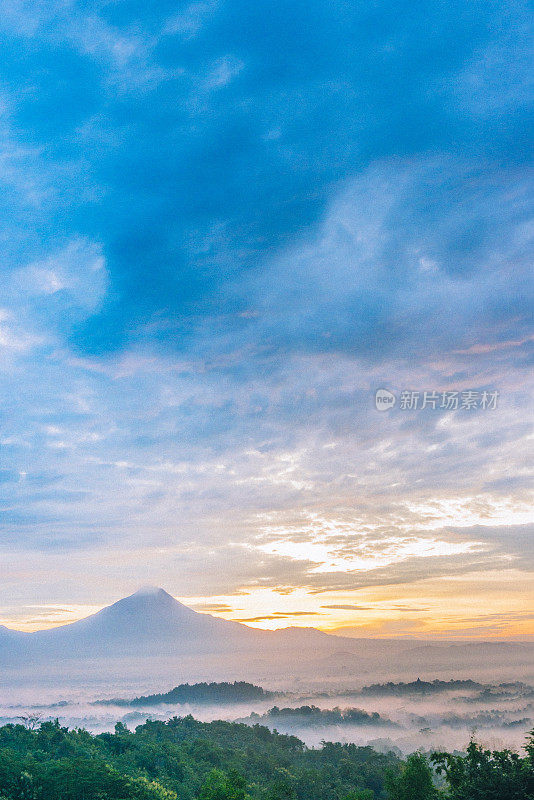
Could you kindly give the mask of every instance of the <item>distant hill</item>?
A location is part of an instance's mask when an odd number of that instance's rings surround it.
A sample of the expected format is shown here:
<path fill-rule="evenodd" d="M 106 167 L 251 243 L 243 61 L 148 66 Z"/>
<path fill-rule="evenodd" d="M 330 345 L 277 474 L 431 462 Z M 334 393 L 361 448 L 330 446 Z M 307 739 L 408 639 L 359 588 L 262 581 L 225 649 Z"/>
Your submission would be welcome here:
<path fill-rule="evenodd" d="M 134 698 L 130 700 L 121 699 L 97 701 L 94 705 L 111 705 L 139 707 L 145 707 L 163 704 L 175 705 L 188 703 L 193 704 L 211 704 L 216 705 L 235 704 L 266 700 L 273 698 L 275 693 L 267 691 L 260 687 L 243 681 L 230 683 L 226 682 L 217 683 L 213 682 L 209 683 L 203 682 L 195 684 L 182 684 L 165 693 L 153 694 Z"/>
<path fill-rule="evenodd" d="M 289 707 L 281 708 L 274 706 L 267 712 L 261 715 L 254 712 L 247 718 L 240 721 L 256 724 L 264 724 L 282 731 L 295 728 L 333 726 L 387 725 L 397 727 L 395 723 L 376 712 L 369 713 L 361 709 L 355 708 L 342 709 L 338 708 L 330 709 L 321 709 L 313 705 L 306 705 L 298 707 Z"/>
<path fill-rule="evenodd" d="M 382 696 L 423 695 L 436 694 L 446 692 L 461 690 L 471 691 L 476 690 L 481 690 L 485 688 L 483 684 L 470 680 L 453 680 L 445 681 L 441 680 L 425 681 L 418 679 L 416 681 L 395 683 L 391 682 L 375 684 L 363 687 L 361 691 L 362 695 Z"/>

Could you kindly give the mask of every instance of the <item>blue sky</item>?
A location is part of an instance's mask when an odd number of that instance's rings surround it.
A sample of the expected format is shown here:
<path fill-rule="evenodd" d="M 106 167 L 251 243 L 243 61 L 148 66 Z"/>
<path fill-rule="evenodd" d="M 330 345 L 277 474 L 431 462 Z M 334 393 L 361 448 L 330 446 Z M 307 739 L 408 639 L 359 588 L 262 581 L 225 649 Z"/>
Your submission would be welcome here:
<path fill-rule="evenodd" d="M 2 230 L 0 302 L 1 622 L 29 628 L 72 618 L 147 583 L 159 584 L 186 601 L 236 619 L 276 614 L 300 623 L 385 633 L 531 635 L 532 532 L 528 525 L 532 405 L 532 57 L 529 7 L 523 2 L 397 3 L 203 1 L 188 3 L 86 2 L 5 2 L 1 3 L 0 162 Z M 393 390 L 500 391 L 494 410 L 374 410 L 374 390 L 383 386 Z M 465 597 L 477 597 L 467 615 Z"/>

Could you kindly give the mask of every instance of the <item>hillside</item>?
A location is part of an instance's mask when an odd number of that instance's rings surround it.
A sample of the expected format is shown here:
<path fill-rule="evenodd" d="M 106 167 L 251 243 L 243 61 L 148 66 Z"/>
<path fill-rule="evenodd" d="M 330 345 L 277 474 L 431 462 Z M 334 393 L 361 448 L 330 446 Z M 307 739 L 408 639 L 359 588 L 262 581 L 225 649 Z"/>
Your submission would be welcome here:
<path fill-rule="evenodd" d="M 219 683 L 213 682 L 209 683 L 183 684 L 175 687 L 167 692 L 141 696 L 130 699 L 116 699 L 96 701 L 95 705 L 121 706 L 143 707 L 147 706 L 184 704 L 188 703 L 201 705 L 206 704 L 220 705 L 246 703 L 257 701 L 267 700 L 275 696 L 275 693 L 265 690 L 261 687 L 242 681 L 230 683 L 226 682 Z"/>

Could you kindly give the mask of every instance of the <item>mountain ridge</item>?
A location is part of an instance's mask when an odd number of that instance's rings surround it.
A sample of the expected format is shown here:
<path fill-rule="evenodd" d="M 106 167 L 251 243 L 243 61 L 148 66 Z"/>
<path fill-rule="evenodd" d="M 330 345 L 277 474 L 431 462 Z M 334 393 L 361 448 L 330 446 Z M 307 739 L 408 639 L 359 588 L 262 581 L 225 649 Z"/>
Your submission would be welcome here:
<path fill-rule="evenodd" d="M 266 631 L 196 611 L 181 603 L 163 589 L 155 587 L 145 587 L 82 619 L 49 629 L 26 633 L 0 626 L 0 657 L 1 664 L 3 655 L 10 657 L 9 645 L 13 645 L 11 655 L 16 658 L 18 650 L 28 658 L 51 658 L 55 656 L 65 659 L 86 656 L 104 656 L 108 657 L 134 655 L 147 648 L 156 655 L 173 655 L 180 652 L 224 652 L 241 647 L 257 647 L 263 643 L 271 645 L 279 638 L 283 641 L 286 637 L 298 639 L 301 629 L 296 628 L 278 638 L 278 631 Z M 304 637 L 323 641 L 336 638 L 312 628 L 307 628 Z"/>
<path fill-rule="evenodd" d="M 28 639 L 43 639 L 54 638 L 60 634 L 91 628 L 101 622 L 113 625 L 114 620 L 127 628 L 129 623 L 135 625 L 133 632 L 139 636 L 139 624 L 149 618 L 151 631 L 158 632 L 157 620 L 169 623 L 178 623 L 186 629 L 191 624 L 223 630 L 245 631 L 271 638 L 281 638 L 299 634 L 333 642 L 338 646 L 370 641 L 376 643 L 394 641 L 422 651 L 426 648 L 451 648 L 499 646 L 531 647 L 534 643 L 528 640 L 507 641 L 497 640 L 469 640 L 461 641 L 436 639 L 432 640 L 400 638 L 384 638 L 352 637 L 320 630 L 311 626 L 302 626 L 292 625 L 274 630 L 267 630 L 246 625 L 245 623 L 229 620 L 203 612 L 199 612 L 182 603 L 161 587 L 151 586 L 144 586 L 134 592 L 89 615 L 78 620 L 49 628 L 29 632 L 16 629 L 0 624 L 0 636 L 6 635 Z"/>
<path fill-rule="evenodd" d="M 493 642 L 461 643 L 412 640 L 349 638 L 310 628 L 292 626 L 274 631 L 260 629 L 193 610 L 178 601 L 161 588 L 144 588 L 78 621 L 53 628 L 29 633 L 0 627 L 0 681 L 8 690 L 13 682 L 28 682 L 33 688 L 42 685 L 59 685 L 59 681 L 83 684 L 109 675 L 124 685 L 133 680 L 146 684 L 146 678 L 176 682 L 241 678 L 279 681 L 288 685 L 304 679 L 314 682 L 320 675 L 336 680 L 363 680 L 365 676 L 415 676 L 421 672 L 421 662 L 436 676 L 440 669 L 469 670 L 470 674 L 483 676 L 490 667 L 506 678 L 512 663 L 519 669 L 516 675 L 522 678 L 534 660 L 534 643 L 497 643 Z"/>

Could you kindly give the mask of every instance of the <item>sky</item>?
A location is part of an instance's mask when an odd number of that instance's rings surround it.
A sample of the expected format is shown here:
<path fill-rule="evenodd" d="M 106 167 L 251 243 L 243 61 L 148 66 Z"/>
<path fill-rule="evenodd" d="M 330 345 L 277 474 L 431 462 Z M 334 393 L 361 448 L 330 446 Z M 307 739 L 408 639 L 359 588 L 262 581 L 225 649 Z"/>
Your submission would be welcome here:
<path fill-rule="evenodd" d="M 527 2 L 475 0 L 410 2 L 336 0 L 147 2 L 132 0 L 0 0 L 0 220 L 0 623 L 26 631 L 76 620 L 148 584 L 159 585 L 193 608 L 264 628 L 309 625 L 348 635 L 526 639 L 534 636 L 534 535 L 532 510 L 533 398 L 532 29 Z M 376 390 L 392 392 L 395 406 L 377 411 Z"/>

